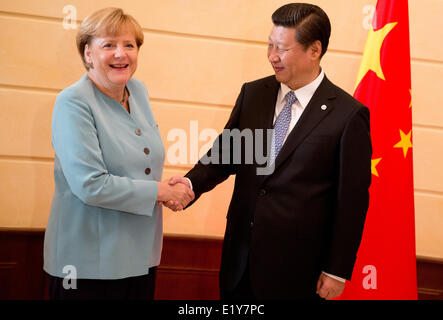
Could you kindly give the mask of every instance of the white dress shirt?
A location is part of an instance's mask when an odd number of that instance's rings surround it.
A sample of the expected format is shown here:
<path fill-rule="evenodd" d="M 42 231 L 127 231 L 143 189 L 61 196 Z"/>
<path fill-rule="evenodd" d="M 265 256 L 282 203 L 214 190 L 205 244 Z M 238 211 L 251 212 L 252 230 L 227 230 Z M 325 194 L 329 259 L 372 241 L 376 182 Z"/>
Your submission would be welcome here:
<path fill-rule="evenodd" d="M 313 81 L 305 86 L 294 91 L 295 96 L 297 97 L 297 101 L 292 105 L 291 119 L 288 130 L 284 139 L 283 143 L 285 142 L 289 134 L 295 126 L 301 115 L 309 102 L 322 81 L 324 77 L 324 72 L 322 69 L 317 78 Z M 292 90 L 286 85 L 281 83 L 277 98 L 274 116 L 273 123 L 274 125 L 278 116 L 282 110 L 286 102 L 285 97 L 287 93 Z"/>

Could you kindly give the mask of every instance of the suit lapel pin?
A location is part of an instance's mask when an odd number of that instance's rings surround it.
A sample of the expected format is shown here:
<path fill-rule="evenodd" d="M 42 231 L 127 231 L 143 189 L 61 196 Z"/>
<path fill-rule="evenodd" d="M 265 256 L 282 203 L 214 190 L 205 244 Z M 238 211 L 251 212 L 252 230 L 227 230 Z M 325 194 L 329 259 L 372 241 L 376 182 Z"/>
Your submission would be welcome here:
<path fill-rule="evenodd" d="M 327 108 L 327 106 L 326 105 L 322 105 L 321 108 L 324 112 Z"/>

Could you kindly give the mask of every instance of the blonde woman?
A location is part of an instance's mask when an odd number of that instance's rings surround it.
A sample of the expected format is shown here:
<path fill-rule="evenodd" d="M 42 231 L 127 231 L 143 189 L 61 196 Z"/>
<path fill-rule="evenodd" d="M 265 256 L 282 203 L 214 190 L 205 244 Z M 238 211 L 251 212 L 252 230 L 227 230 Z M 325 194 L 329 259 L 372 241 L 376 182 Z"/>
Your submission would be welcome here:
<path fill-rule="evenodd" d="M 52 122 L 52 144 L 55 151 L 54 175 L 55 189 L 50 216 L 45 234 L 44 253 L 44 270 L 49 274 L 50 294 L 51 299 L 152 299 L 154 294 L 155 269 L 160 262 L 162 243 L 162 202 L 172 201 L 181 209 L 194 198 L 193 192 L 182 184 L 171 186 L 161 181 L 165 152 L 158 128 L 151 111 L 147 89 L 141 81 L 131 78 L 137 67 L 137 57 L 143 41 L 143 33 L 135 19 L 118 8 L 107 8 L 97 11 L 84 19 L 77 35 L 77 46 L 87 72 L 78 82 L 60 92 L 55 104 Z M 63 282 L 68 269 L 76 279 Z"/>

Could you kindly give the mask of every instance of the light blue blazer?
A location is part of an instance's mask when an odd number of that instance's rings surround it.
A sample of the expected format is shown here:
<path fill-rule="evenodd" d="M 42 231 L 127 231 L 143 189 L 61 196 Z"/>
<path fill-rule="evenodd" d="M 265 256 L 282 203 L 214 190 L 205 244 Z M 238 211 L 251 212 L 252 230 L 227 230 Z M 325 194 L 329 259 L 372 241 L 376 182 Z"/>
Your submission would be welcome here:
<path fill-rule="evenodd" d="M 128 82 L 130 114 L 116 101 L 101 93 L 85 75 L 76 83 L 62 91 L 56 99 L 52 121 L 52 144 L 55 151 L 54 173 L 55 190 L 44 242 L 44 270 L 51 275 L 64 278 L 72 268 L 64 266 L 75 266 L 77 279 L 116 279 L 147 274 L 148 268 L 159 264 L 162 244 L 162 207 L 156 204 L 158 190 L 157 181 L 161 181 L 165 153 L 159 130 L 152 113 L 146 88 L 140 80 L 132 79 Z"/>

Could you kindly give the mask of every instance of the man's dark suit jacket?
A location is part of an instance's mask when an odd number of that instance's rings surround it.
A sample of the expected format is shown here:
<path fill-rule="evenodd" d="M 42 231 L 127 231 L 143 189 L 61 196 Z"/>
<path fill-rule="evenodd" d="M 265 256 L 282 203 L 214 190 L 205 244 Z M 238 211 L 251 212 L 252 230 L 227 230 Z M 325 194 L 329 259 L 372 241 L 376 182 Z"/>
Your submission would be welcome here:
<path fill-rule="evenodd" d="M 257 175 L 257 164 L 213 164 L 205 165 L 200 162 L 185 175 L 192 181 L 196 199 L 203 193 L 209 191 L 232 174 L 236 175 L 234 190 L 228 212 L 220 272 L 220 288 L 222 293 L 233 289 L 239 282 L 249 259 L 251 286 L 255 296 L 260 299 L 297 298 L 316 298 L 316 282 L 322 271 L 350 280 L 362 234 L 369 201 L 368 191 L 371 180 L 371 145 L 369 121 L 369 110 L 347 93 L 330 82 L 325 76 L 296 125 L 289 135 L 276 159 L 274 172 L 266 176 Z M 277 96 L 280 84 L 273 76 L 244 84 L 225 129 L 263 129 L 272 128 Z"/>

